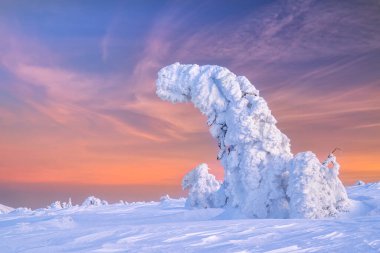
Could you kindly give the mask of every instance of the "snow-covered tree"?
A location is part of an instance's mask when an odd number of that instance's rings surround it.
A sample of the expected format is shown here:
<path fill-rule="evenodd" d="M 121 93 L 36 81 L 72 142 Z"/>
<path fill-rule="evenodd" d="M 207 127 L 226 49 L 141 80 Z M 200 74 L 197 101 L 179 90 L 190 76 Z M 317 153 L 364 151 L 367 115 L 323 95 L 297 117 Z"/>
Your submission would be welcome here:
<path fill-rule="evenodd" d="M 183 178 L 182 185 L 183 189 L 189 189 L 189 194 L 186 203 L 186 207 L 202 207 L 200 208 L 216 207 L 218 199 L 217 198 L 217 192 L 220 187 L 220 183 L 216 180 L 215 176 L 208 172 L 209 169 L 207 165 L 203 163 L 198 166 L 192 170 Z"/>
<path fill-rule="evenodd" d="M 89 196 L 89 197 L 85 199 L 81 206 L 86 207 L 93 206 L 97 206 L 108 205 L 108 202 L 104 200 L 102 200 L 93 196 Z"/>
<path fill-rule="evenodd" d="M 287 194 L 290 201 L 290 211 L 289 213 L 291 218 L 320 218 L 324 217 L 335 216 L 340 212 L 348 210 L 348 198 L 344 187 L 338 177 L 339 165 L 336 161 L 335 156 L 331 153 L 326 160 L 321 164 L 315 154 L 309 151 L 297 154 L 290 162 L 289 173 L 289 181 L 287 189 Z M 330 163 L 334 164 L 332 168 L 328 167 Z"/>
<path fill-rule="evenodd" d="M 360 180 L 359 180 L 354 184 L 357 186 L 362 186 L 366 184 L 364 181 Z"/>
<path fill-rule="evenodd" d="M 276 121 L 263 98 L 259 96 L 259 92 L 244 76 L 237 76 L 225 68 L 218 66 L 183 65 L 176 63 L 159 70 L 156 93 L 161 99 L 173 102 L 192 102 L 207 118 L 210 133 L 217 141 L 219 148 L 217 159 L 221 161 L 224 168 L 224 181 L 218 192 L 226 201 L 227 205 L 240 208 L 246 215 L 259 218 L 284 218 L 289 216 L 289 201 L 287 191 L 289 177 L 302 177 L 303 170 L 299 168 L 299 172 L 292 172 L 293 167 L 309 166 L 305 156 L 299 155 L 296 161 L 292 161 L 293 156 L 290 150 L 290 141 L 276 126 Z M 334 182 L 332 188 L 336 187 L 340 191 L 339 184 Z M 338 172 L 332 168 L 331 173 Z"/>
<path fill-rule="evenodd" d="M 259 91 L 244 77 L 235 75 L 225 68 L 216 66 L 181 65 L 177 63 L 159 70 L 157 84 L 157 94 L 160 98 L 173 102 L 184 102 L 191 101 L 201 112 L 207 116 L 211 135 L 218 140 L 219 150 L 217 157 L 223 164 L 225 177 L 223 186 L 225 194 L 228 200 L 228 205 L 239 207 L 248 215 L 261 218 L 270 217 L 284 217 L 287 211 L 285 191 L 283 187 L 283 175 L 286 169 L 286 164 L 291 158 L 289 139 L 276 128 L 276 121 L 263 98 L 259 96 Z"/>
<path fill-rule="evenodd" d="M 69 200 L 67 203 L 65 202 L 62 203 L 62 208 L 71 208 L 72 206 L 72 202 L 70 197 Z"/>
<path fill-rule="evenodd" d="M 51 209 L 62 209 L 62 206 L 60 201 L 55 201 L 49 205 L 48 208 Z"/>

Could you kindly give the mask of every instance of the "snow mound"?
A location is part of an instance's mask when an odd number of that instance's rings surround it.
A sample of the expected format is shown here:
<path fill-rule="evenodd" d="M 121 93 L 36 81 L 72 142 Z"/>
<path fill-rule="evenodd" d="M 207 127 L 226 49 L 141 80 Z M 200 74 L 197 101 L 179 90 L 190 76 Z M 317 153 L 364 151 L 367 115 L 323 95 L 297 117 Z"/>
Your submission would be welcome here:
<path fill-rule="evenodd" d="M 215 176 L 209 173 L 207 164 L 202 163 L 187 174 L 185 176 L 183 179 L 182 184 L 183 189 L 189 189 L 189 196 L 186 202 L 186 207 L 202 207 L 200 208 L 217 207 L 221 205 L 218 202 L 218 198 L 217 193 L 220 187 L 220 183 L 216 180 Z"/>
<path fill-rule="evenodd" d="M 0 204 L 0 214 L 5 214 L 10 212 L 14 210 L 14 208 L 4 205 Z"/>
<path fill-rule="evenodd" d="M 108 205 L 108 202 L 104 200 L 102 200 L 93 196 L 88 196 L 90 197 L 87 197 L 84 201 L 81 206 L 84 207 L 97 206 L 101 206 Z"/>
<path fill-rule="evenodd" d="M 364 185 L 357 185 L 348 187 L 347 189 L 349 196 L 354 202 L 354 206 L 353 209 L 355 210 L 350 212 L 350 215 L 363 216 L 367 216 L 380 215 L 380 182 L 376 182 L 374 183 L 367 183 Z"/>
<path fill-rule="evenodd" d="M 298 192 L 307 187 L 301 183 L 296 187 L 288 189 L 289 182 L 314 180 L 319 177 L 314 175 L 310 170 L 320 170 L 323 165 L 318 160 L 308 163 L 309 156 L 299 155 L 294 161 L 290 148 L 290 141 L 276 126 L 277 121 L 273 116 L 265 100 L 259 96 L 259 92 L 249 81 L 246 77 L 237 76 L 224 67 L 208 65 L 203 66 L 193 65 L 183 65 L 176 63 L 159 70 L 156 93 L 160 98 L 174 103 L 179 102 L 192 102 L 207 118 L 210 133 L 217 140 L 219 148 L 217 159 L 221 161 L 224 168 L 224 181 L 218 190 L 218 202 L 230 207 L 238 207 L 245 214 L 251 217 L 262 218 L 286 218 L 290 216 L 310 218 L 310 213 L 303 211 L 315 207 L 307 205 L 320 205 L 315 210 L 326 208 L 333 210 L 340 206 L 348 206 L 348 199 L 325 195 L 327 192 L 338 191 L 340 197 L 345 190 L 338 178 L 336 169 L 336 176 L 330 176 L 328 184 L 318 183 L 318 187 L 329 189 L 319 191 L 315 189 L 317 199 L 328 198 L 328 206 L 316 201 L 306 201 L 301 205 L 296 204 L 303 195 Z M 192 206 L 210 207 L 215 205 L 211 200 L 214 189 L 195 189 L 204 185 L 195 181 L 190 188 L 188 204 Z M 329 216 L 336 212 L 330 211 L 311 216 L 320 217 Z M 331 160 L 336 158 L 330 154 Z M 295 198 L 292 202 L 289 196 Z"/>

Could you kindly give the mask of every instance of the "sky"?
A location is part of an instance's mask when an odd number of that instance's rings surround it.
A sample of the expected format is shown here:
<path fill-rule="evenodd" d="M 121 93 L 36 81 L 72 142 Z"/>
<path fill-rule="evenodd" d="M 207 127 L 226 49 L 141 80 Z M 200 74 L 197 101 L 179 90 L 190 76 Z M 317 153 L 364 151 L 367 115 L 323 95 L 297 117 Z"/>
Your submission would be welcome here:
<path fill-rule="evenodd" d="M 78 203 L 91 194 L 113 201 L 155 200 L 167 193 L 176 197 L 185 195 L 180 186 L 182 176 L 202 162 L 208 163 L 213 174 L 222 180 L 224 171 L 216 159 L 217 145 L 208 132 L 204 117 L 190 104 L 172 104 L 160 100 L 155 94 L 155 80 L 159 69 L 174 62 L 219 65 L 226 67 L 236 74 L 246 76 L 260 91 L 278 121 L 278 127 L 291 139 L 292 153 L 311 150 L 322 160 L 337 146 L 341 151 L 336 154 L 341 165 L 340 177 L 347 186 L 360 179 L 367 182 L 380 180 L 380 4 L 378 0 L 355 1 L 204 1 L 93 1 L 2 0 L 0 7 L 0 203 L 15 206 L 41 207 L 55 200 L 71 197 Z"/>

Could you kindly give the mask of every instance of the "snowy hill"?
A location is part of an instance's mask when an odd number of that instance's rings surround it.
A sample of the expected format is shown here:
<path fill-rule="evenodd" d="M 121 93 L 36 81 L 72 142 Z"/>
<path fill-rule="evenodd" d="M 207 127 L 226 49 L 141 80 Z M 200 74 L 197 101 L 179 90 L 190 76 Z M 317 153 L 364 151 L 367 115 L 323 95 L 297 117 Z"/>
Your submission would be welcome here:
<path fill-rule="evenodd" d="M 14 210 L 14 208 L 0 204 L 0 214 L 8 213 Z"/>
<path fill-rule="evenodd" d="M 349 187 L 347 191 L 353 203 L 351 211 L 333 219 L 247 219 L 233 209 L 208 208 L 204 209 L 185 209 L 185 199 L 171 199 L 164 196 L 160 202 L 145 202 L 126 204 L 122 202 L 108 205 L 83 205 L 58 209 L 48 208 L 34 210 L 26 209 L 17 209 L 10 213 L 0 215 L 0 253 L 15 252 L 181 252 L 322 252 L 380 252 L 380 183 L 369 184 Z"/>

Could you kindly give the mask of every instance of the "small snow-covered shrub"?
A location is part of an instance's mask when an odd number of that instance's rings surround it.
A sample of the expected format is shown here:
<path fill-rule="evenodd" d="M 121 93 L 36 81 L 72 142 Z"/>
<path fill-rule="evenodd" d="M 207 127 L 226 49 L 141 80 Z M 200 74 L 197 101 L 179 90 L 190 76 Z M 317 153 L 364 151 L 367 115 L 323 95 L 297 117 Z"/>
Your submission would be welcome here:
<path fill-rule="evenodd" d="M 160 203 L 164 203 L 173 199 L 167 194 L 165 195 L 160 197 Z"/>
<path fill-rule="evenodd" d="M 122 201 L 124 200 L 119 200 L 119 203 L 117 204 L 122 205 L 128 205 L 128 202 Z"/>
<path fill-rule="evenodd" d="M 65 202 L 62 203 L 62 208 L 71 208 L 72 206 L 72 202 L 70 197 L 69 200 L 67 203 Z"/>
<path fill-rule="evenodd" d="M 85 200 L 82 204 L 81 206 L 85 207 L 94 206 L 101 206 L 108 205 L 108 202 L 104 200 L 102 200 L 93 196 L 89 196 L 89 197 L 85 199 Z"/>
<path fill-rule="evenodd" d="M 326 160 L 321 164 L 315 154 L 309 151 L 297 154 L 291 161 L 289 167 L 289 180 L 287 190 L 287 194 L 290 200 L 290 209 L 289 214 L 291 218 L 319 218 L 335 216 L 340 212 L 348 210 L 349 202 L 345 189 L 338 177 L 339 169 L 339 165 L 336 161 L 335 156 L 331 153 Z M 328 167 L 331 162 L 333 166 L 332 169 Z"/>
<path fill-rule="evenodd" d="M 189 189 L 189 194 L 186 203 L 186 207 L 199 207 L 201 208 L 216 207 L 216 194 L 220 187 L 220 183 L 216 180 L 214 175 L 208 173 L 209 169 L 207 165 L 203 163 L 198 166 L 192 170 L 183 178 L 182 185 L 183 189 Z"/>
<path fill-rule="evenodd" d="M 50 206 L 47 207 L 50 209 L 62 209 L 62 206 L 60 201 L 56 201 L 52 203 L 51 202 Z"/>
<path fill-rule="evenodd" d="M 361 180 L 359 180 L 354 184 L 357 186 L 361 186 L 365 185 L 365 182 Z"/>

